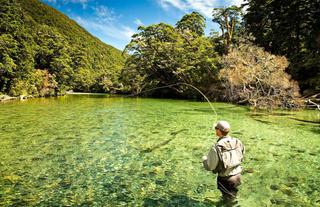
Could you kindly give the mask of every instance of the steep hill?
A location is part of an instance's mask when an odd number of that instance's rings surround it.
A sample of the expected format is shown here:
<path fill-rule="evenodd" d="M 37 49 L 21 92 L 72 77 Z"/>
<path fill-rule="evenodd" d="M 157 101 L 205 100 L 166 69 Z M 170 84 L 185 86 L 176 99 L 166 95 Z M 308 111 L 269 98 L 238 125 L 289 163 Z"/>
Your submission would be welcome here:
<path fill-rule="evenodd" d="M 33 94 L 31 95 L 41 96 L 58 94 L 70 89 L 78 91 L 99 91 L 110 92 L 114 91 L 119 87 L 118 78 L 125 60 L 120 51 L 113 47 L 102 42 L 98 39 L 90 34 L 74 21 L 58 11 L 37 0 L 0 0 L 0 92 L 12 95 Z"/>

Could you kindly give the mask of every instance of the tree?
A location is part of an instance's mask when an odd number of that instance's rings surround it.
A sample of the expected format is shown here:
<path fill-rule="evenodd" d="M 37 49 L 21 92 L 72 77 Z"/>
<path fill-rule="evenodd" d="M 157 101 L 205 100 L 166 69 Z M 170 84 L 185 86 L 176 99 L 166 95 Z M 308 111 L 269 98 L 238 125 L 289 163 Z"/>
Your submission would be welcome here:
<path fill-rule="evenodd" d="M 10 95 L 28 95 L 41 96 L 62 94 L 69 89 L 84 91 L 98 90 L 105 92 L 105 91 L 119 86 L 119 81 L 120 71 L 124 63 L 124 58 L 119 50 L 103 43 L 99 40 L 91 35 L 73 21 L 54 9 L 36 0 L 0 0 L 0 92 Z"/>
<path fill-rule="evenodd" d="M 249 7 L 245 16 L 244 15 L 246 29 L 255 36 L 255 43 L 263 47 L 274 54 L 284 55 L 289 59 L 290 63 L 288 70 L 294 79 L 298 80 L 302 89 L 303 90 L 310 89 L 320 92 L 320 67 L 317 60 L 320 58 L 320 45 L 318 42 L 320 35 L 320 0 L 308 0 L 304 1 L 294 0 L 286 0 L 282 1 L 270 0 L 247 0 Z"/>
<path fill-rule="evenodd" d="M 203 36 L 204 34 L 205 23 L 205 19 L 200 13 L 196 12 L 192 12 L 191 14 L 187 14 L 183 16 L 181 20 L 180 20 L 176 23 L 176 27 L 179 31 L 183 32 L 184 31 L 189 31 L 193 33 L 194 35 L 199 36 Z"/>
<path fill-rule="evenodd" d="M 228 55 L 224 56 L 221 61 L 223 68 L 218 75 L 222 81 L 225 88 L 225 99 L 233 102 L 252 105 L 252 106 L 260 108 L 274 108 L 278 107 L 289 108 L 294 108 L 299 106 L 299 88 L 296 82 L 292 80 L 290 76 L 285 72 L 288 62 L 286 58 L 282 56 L 276 56 L 269 53 L 258 47 L 246 44 L 231 50 Z"/>
<path fill-rule="evenodd" d="M 224 54 L 227 54 L 230 47 L 232 43 L 234 43 L 235 38 L 237 34 L 237 33 L 241 26 L 240 23 L 242 12 L 240 7 L 234 6 L 230 6 L 232 7 L 222 8 L 214 8 L 213 10 L 212 17 L 213 17 L 212 21 L 219 24 L 221 31 L 221 35 L 223 40 L 224 46 Z"/>
<path fill-rule="evenodd" d="M 181 82 L 195 85 L 206 90 L 210 81 L 214 80 L 214 76 L 217 72 L 216 64 L 217 62 L 217 55 L 214 50 L 212 43 L 209 38 L 202 36 L 197 36 L 201 33 L 196 33 L 182 26 L 191 19 L 193 20 L 195 13 L 185 15 L 177 24 L 176 29 L 170 25 L 162 23 L 145 27 L 139 27 L 140 32 L 134 35 L 129 45 L 125 48 L 131 55 L 127 60 L 122 75 L 122 79 L 125 85 L 131 86 L 126 90 L 137 92 L 151 88 L 165 86 Z M 167 95 L 173 94 L 183 96 L 196 96 L 193 91 L 182 85 L 171 87 Z M 188 28 L 198 28 L 198 26 L 188 24 Z M 200 22 L 194 21 L 196 25 Z"/>

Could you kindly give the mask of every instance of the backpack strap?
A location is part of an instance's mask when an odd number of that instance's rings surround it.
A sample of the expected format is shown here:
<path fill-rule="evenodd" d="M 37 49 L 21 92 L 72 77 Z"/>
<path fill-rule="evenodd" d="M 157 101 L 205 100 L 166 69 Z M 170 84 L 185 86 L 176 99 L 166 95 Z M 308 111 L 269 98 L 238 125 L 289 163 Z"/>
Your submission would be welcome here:
<path fill-rule="evenodd" d="M 217 167 L 213 170 L 211 171 L 214 173 L 220 173 L 224 171 L 224 165 L 222 161 L 222 157 L 221 153 L 222 149 L 219 148 L 223 146 L 220 146 L 216 144 L 215 147 L 218 158 L 218 162 Z"/>

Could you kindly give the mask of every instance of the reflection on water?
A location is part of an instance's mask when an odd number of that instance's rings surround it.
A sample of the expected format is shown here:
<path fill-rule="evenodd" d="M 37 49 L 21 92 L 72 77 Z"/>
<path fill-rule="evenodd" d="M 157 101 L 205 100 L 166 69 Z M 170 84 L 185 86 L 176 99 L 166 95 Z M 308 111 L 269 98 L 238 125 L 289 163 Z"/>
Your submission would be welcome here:
<path fill-rule="evenodd" d="M 29 100 L 22 102 L 0 103 L 0 206 L 207 206 L 226 205 L 220 198 L 220 193 L 216 188 L 216 176 L 203 170 L 201 164 L 201 158 L 215 140 L 212 129 L 212 123 L 216 117 L 208 104 L 190 101 L 154 99 L 126 98 L 97 95 L 69 95 L 65 97 Z M 220 118 L 228 120 L 232 126 L 234 136 L 240 138 L 246 146 L 247 153 L 245 158 L 243 180 L 236 206 L 269 206 L 273 205 L 292 206 L 319 206 L 320 165 L 319 112 L 313 111 L 285 112 L 279 111 L 271 113 L 253 112 L 244 107 L 220 103 L 212 103 Z"/>

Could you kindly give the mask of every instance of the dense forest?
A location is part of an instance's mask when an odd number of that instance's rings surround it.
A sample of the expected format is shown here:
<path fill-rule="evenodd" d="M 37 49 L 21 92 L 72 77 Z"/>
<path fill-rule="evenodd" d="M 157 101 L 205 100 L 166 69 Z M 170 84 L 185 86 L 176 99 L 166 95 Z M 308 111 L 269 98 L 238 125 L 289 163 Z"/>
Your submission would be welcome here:
<path fill-rule="evenodd" d="M 0 93 L 8 94 L 12 96 L 25 95 L 44 96 L 64 94 L 66 90 L 85 91 L 96 91 L 111 92 L 116 91 L 119 86 L 118 78 L 124 63 L 124 59 L 120 51 L 110 46 L 103 43 L 99 40 L 91 35 L 72 20 L 54 9 L 36 0 L 0 0 Z"/>
<path fill-rule="evenodd" d="M 205 27 L 205 20 L 202 15 L 196 12 L 184 16 L 174 26 L 162 23 L 139 28 L 139 33 L 135 34 L 126 49 L 130 55 L 126 63 L 121 77 L 127 90 L 138 94 L 142 91 L 148 91 L 149 95 L 170 95 L 188 97 L 202 96 L 185 85 L 173 85 L 180 82 L 194 85 L 212 99 L 228 101 L 265 108 L 272 107 L 295 108 L 302 105 L 301 95 L 307 97 L 320 92 L 320 23 L 319 19 L 320 5 L 320 0 L 312 0 L 303 2 L 297 1 L 283 1 L 267 0 L 263 1 L 247 0 L 245 4 L 240 7 L 233 6 L 226 8 L 213 8 L 212 21 L 218 24 L 221 31 L 213 31 L 210 36 L 205 36 L 203 32 Z M 158 91 L 149 90 L 166 85 L 172 85 L 169 89 Z"/>
<path fill-rule="evenodd" d="M 309 96 L 320 93 L 320 18 L 320 0 L 297 1 L 255 0 L 247 0 L 242 7 L 212 8 L 212 21 L 219 25 L 221 31 L 214 31 L 207 37 L 204 32 L 206 19 L 199 13 L 195 12 L 185 15 L 174 25 L 162 23 L 138 27 L 138 33 L 133 35 L 131 41 L 122 53 L 116 49 L 103 43 L 88 33 L 75 22 L 54 9 L 36 0 L 0 0 L 0 93 L 16 96 L 26 94 L 37 96 L 57 95 L 62 94 L 67 90 L 94 92 L 129 93 L 166 97 L 201 98 L 199 93 L 185 84 L 190 84 L 200 89 L 212 100 L 227 101 L 259 107 L 275 107 L 294 108 L 301 105 L 300 95 Z M 152 90 L 159 87 L 162 90 Z"/>
<path fill-rule="evenodd" d="M 274 54 L 286 56 L 290 63 L 287 70 L 295 80 L 299 81 L 299 84 L 302 91 L 306 95 L 314 93 L 315 91 L 320 92 L 320 6 L 320 0 L 308 0 L 304 1 L 294 0 L 283 0 L 279 1 L 275 0 L 264 0 L 260 1 L 256 0 L 247 0 L 248 4 L 248 9 L 246 14 L 244 17 L 246 29 L 255 36 L 255 43 Z"/>

